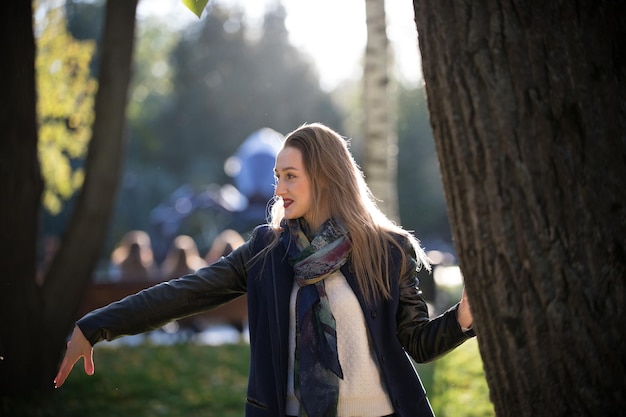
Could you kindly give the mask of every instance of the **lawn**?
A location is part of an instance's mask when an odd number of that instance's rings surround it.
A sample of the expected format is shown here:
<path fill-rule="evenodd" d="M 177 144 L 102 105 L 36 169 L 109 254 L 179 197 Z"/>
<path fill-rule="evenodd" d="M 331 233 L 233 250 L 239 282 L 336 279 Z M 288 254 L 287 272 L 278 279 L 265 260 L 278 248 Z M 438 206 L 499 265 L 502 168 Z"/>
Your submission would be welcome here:
<path fill-rule="evenodd" d="M 114 348 L 98 347 L 93 354 L 97 372 L 92 376 L 86 376 L 82 370 L 82 362 L 78 363 L 64 385 L 49 395 L 28 399 L 26 404 L 12 405 L 7 415 L 13 417 L 146 417 L 150 416 L 187 417 L 239 417 L 243 416 L 249 359 L 249 344 L 230 344 L 218 346 L 205 346 L 187 343 L 168 346 L 142 345 L 138 346 L 122 346 Z"/>
<path fill-rule="evenodd" d="M 249 345 L 242 343 L 211 346 L 183 343 L 169 346 L 150 345 L 108 347 L 104 344 L 97 346 L 94 355 L 96 373 L 89 378 L 82 370 L 82 361 L 77 365 L 64 386 L 54 392 L 17 402 L 4 400 L 0 414 L 12 417 L 146 417 L 162 416 L 173 417 L 243 417 L 249 360 Z M 494 413 L 490 402 L 476 342 L 474 338 L 434 363 L 416 366 L 429 392 L 429 398 L 438 417 L 492 417 Z"/>

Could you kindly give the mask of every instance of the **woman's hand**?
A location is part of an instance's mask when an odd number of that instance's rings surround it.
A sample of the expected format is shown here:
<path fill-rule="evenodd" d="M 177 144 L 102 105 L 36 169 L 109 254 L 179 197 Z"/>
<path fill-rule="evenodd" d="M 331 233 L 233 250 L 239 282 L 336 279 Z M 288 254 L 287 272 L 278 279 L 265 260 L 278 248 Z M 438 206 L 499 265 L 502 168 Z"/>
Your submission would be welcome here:
<path fill-rule="evenodd" d="M 95 370 L 93 359 L 93 348 L 80 329 L 75 325 L 70 341 L 68 343 L 66 352 L 57 375 L 54 380 L 55 388 L 61 387 L 77 361 L 82 357 L 83 359 L 85 373 L 92 376 Z"/>
<path fill-rule="evenodd" d="M 467 330 L 472 328 L 473 322 L 473 317 L 471 311 L 470 304 L 466 293 L 465 286 L 463 289 L 462 297 L 457 310 L 457 319 L 462 329 Z"/>

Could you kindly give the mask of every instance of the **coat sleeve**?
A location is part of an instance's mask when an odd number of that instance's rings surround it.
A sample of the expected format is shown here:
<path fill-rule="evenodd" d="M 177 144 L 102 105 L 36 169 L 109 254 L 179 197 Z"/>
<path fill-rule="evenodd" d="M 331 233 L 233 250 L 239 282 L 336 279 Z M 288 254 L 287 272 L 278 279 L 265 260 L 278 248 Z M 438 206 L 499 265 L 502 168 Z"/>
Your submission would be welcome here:
<path fill-rule="evenodd" d="M 213 264 L 194 273 L 161 283 L 86 314 L 76 323 L 92 345 L 103 340 L 112 340 L 125 335 L 137 334 L 156 329 L 173 320 L 203 312 L 219 306 L 244 294 L 247 290 L 246 277 L 254 238 L 254 234 L 251 239 L 225 257 Z"/>
<path fill-rule="evenodd" d="M 405 271 L 399 280 L 399 302 L 396 316 L 397 324 L 397 336 L 404 348 L 415 361 L 419 363 L 431 361 L 452 350 L 474 335 L 473 331 L 463 332 L 457 320 L 458 303 L 439 316 L 430 319 L 426 302 L 422 296 L 417 277 L 417 263 L 414 249 L 407 243 Z"/>

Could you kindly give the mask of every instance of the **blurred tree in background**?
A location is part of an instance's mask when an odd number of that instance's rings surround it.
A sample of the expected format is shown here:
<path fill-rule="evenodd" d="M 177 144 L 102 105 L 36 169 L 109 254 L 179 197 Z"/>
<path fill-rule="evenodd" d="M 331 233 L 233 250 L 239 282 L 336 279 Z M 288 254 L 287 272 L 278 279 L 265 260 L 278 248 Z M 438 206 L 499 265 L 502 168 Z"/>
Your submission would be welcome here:
<path fill-rule="evenodd" d="M 437 250 L 453 252 L 444 195 L 432 130 L 429 121 L 425 92 L 422 87 L 406 87 L 399 84 L 398 89 L 397 119 L 398 143 L 398 169 L 397 182 L 401 223 L 406 228 L 414 231 L 427 250 Z"/>
<path fill-rule="evenodd" d="M 321 89 L 313 64 L 288 43 L 288 34 L 284 25 L 285 14 L 282 7 L 267 12 L 261 32 L 256 39 L 249 37 L 242 16 L 219 8 L 209 6 L 210 11 L 203 20 L 187 28 L 180 43 L 173 49 L 171 61 L 173 69 L 173 93 L 167 105 L 155 121 L 161 135 L 160 148 L 155 156 L 179 183 L 206 184 L 212 182 L 225 182 L 227 178 L 223 170 L 223 161 L 231 155 L 249 134 L 262 127 L 269 127 L 285 134 L 304 122 L 316 120 L 341 128 L 341 112 Z"/>
<path fill-rule="evenodd" d="M 363 60 L 362 89 L 363 93 L 361 102 L 364 114 L 363 122 L 364 152 L 362 168 L 372 195 L 378 200 L 377 205 L 385 215 L 395 222 L 399 222 L 398 191 L 396 186 L 398 141 L 396 126 L 396 105 L 395 84 L 390 77 L 391 52 L 387 35 L 387 20 L 384 1 L 374 0 L 365 0 L 367 38 Z"/>

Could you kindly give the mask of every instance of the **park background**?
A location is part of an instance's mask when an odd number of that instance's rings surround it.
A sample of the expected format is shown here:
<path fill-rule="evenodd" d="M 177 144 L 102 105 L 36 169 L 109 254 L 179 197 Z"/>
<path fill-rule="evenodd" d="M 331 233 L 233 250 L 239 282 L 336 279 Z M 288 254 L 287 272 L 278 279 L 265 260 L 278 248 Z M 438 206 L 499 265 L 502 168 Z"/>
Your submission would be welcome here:
<path fill-rule="evenodd" d="M 115 212 L 93 280 L 109 280 L 111 253 L 129 230 L 144 230 L 161 244 L 154 220 L 155 209 L 164 203 L 185 201 L 191 196 L 234 183 L 224 165 L 248 136 L 265 126 L 285 134 L 303 122 L 320 121 L 349 136 L 357 162 L 361 159 L 363 116 L 359 67 L 364 43 L 364 19 L 357 6 L 332 15 L 345 23 L 328 36 L 322 50 L 336 51 L 332 58 L 315 58 L 315 46 L 309 46 L 296 28 L 303 26 L 289 18 L 290 9 L 268 1 L 265 9 L 248 12 L 244 5 L 233 2 L 212 2 L 201 19 L 175 17 L 191 15 L 178 1 L 148 3 L 140 2 L 127 127 L 128 146 Z M 10 410 L 17 415 L 140 415 L 241 415 L 245 385 L 247 353 L 245 345 L 189 346 L 185 343 L 161 346 L 147 339 L 142 347 L 119 345 L 113 350 L 97 350 L 98 377 L 87 379 L 76 371 L 62 391 Z M 426 249 L 448 252 L 447 263 L 454 264 L 453 250 L 427 109 L 418 66 L 419 58 L 415 36 L 406 43 L 394 45 L 399 61 L 395 69 L 394 85 L 397 90 L 398 178 L 399 214 L 403 226 L 416 232 Z M 38 74 L 38 87 L 42 95 L 57 91 L 64 74 L 58 63 L 63 54 L 81 50 L 74 70 L 84 71 L 83 87 L 86 92 L 97 75 L 99 34 L 102 26 L 104 2 L 40 2 L 36 15 L 38 42 L 49 41 L 37 57 L 49 69 Z M 475 340 L 439 362 L 419 367 L 438 415 L 492 415 Z M 42 219 L 40 261 L 45 264 L 45 242 L 62 236 L 73 209 L 85 153 L 66 150 L 48 165 L 49 182 L 57 185 L 46 189 Z M 237 214 L 222 209 L 194 209 L 179 223 L 176 233 L 192 236 L 201 254 L 207 252 L 215 236 L 228 226 L 246 235 L 251 225 L 237 222 Z M 444 290 L 433 310 L 440 311 L 460 296 L 459 283 Z M 90 120 L 88 106 L 75 106 L 71 119 Z M 88 102 L 78 85 L 73 86 L 81 103 Z M 350 43 L 345 46 L 334 44 L 345 37 Z M 43 122 L 56 123 L 55 117 L 43 118 Z M 161 261 L 166 251 L 154 252 Z M 154 385 L 169 380 L 165 388 Z M 109 377 L 123 385 L 107 382 Z M 324 16 L 316 16 L 318 26 Z M 80 136 L 80 128 L 70 128 Z M 362 25 L 347 25 L 348 20 Z"/>
<path fill-rule="evenodd" d="M 74 2 L 65 15 L 53 12 L 65 3 L 4 2 L 1 15 L 5 57 L 0 66 L 0 121 L 5 137 L 0 143 L 0 193 L 6 202 L 0 206 L 0 266 L 0 391 L 3 415 L 19 415 L 9 407 L 21 397 L 53 392 L 53 380 L 79 305 L 95 281 L 103 283 L 112 276 L 106 265 L 117 240 L 129 226 L 147 222 L 145 208 L 132 220 L 116 203 L 134 209 L 133 196 L 154 203 L 175 188 L 201 191 L 199 200 L 169 193 L 167 224 L 178 215 L 200 244 L 227 221 L 214 221 L 214 211 L 190 212 L 194 201 L 227 203 L 236 194 L 228 176 L 206 188 L 224 170 L 216 153 L 227 153 L 260 124 L 283 132 L 293 129 L 292 123 L 317 119 L 353 138 L 353 149 L 380 204 L 418 234 L 428 250 L 437 246 L 428 230 L 394 207 L 399 180 L 425 166 L 423 149 L 412 153 L 395 140 L 407 126 L 401 114 L 416 108 L 402 101 L 404 81 L 389 74 L 384 0 L 365 0 L 367 39 L 360 82 L 335 87 L 317 79 L 316 66 L 283 49 L 295 28 L 308 25 L 310 35 L 324 38 L 333 26 L 335 9 L 322 4 L 328 14 L 308 11 L 306 25 L 279 12 L 253 29 L 243 18 L 207 13 L 203 18 L 219 24 L 201 25 L 189 33 L 180 29 L 171 50 L 156 39 L 140 50 L 155 57 L 165 49 L 168 58 L 147 67 L 140 64 L 135 0 L 107 0 L 103 26 L 96 10 L 84 23 L 88 32 L 101 25 L 102 40 L 70 38 L 66 23 L 78 9 L 94 3 Z M 412 0 L 424 81 L 407 85 L 416 94 L 412 104 L 427 101 L 454 247 L 471 303 L 480 356 L 495 413 L 501 417 L 572 415 L 607 417 L 626 409 L 624 393 L 624 296 L 626 215 L 625 74 L 626 3 L 609 1 L 551 2 L 496 1 L 458 2 Z M 417 202 L 409 213 L 426 217 L 426 193 L 399 191 Z M 341 64 L 353 49 L 342 44 L 345 34 L 338 32 L 329 43 L 341 50 Z M 257 81 L 233 100 L 237 76 Z M 410 157 L 414 169 L 392 175 L 390 168 Z M 183 0 L 198 16 L 205 13 L 206 1 Z M 192 129 L 204 117 L 220 115 L 200 133 Z M 231 46 L 214 55 L 211 45 L 222 37 Z M 160 35 L 179 13 L 167 12 L 167 22 L 154 30 Z M 241 45 L 252 45 L 244 55 L 233 54 Z M 197 65 L 206 66 L 203 78 L 193 73 Z M 230 137 L 214 137 L 228 125 Z M 429 184 L 427 176 L 420 176 L 415 184 Z M 282 105 L 296 96 L 297 107 Z M 54 231 L 64 230 L 60 246 Z M 355 31 L 346 18 L 346 32 Z M 137 80 L 153 81 L 141 87 Z"/>
<path fill-rule="evenodd" d="M 223 166 L 250 134 L 265 126 L 284 135 L 305 122 L 322 121 L 351 139 L 353 154 L 362 163 L 363 123 L 362 88 L 359 66 L 364 47 L 365 23 L 336 28 L 324 48 L 345 53 L 315 60 L 313 47 L 299 49 L 293 46 L 287 23 L 289 19 L 288 10 L 269 2 L 264 16 L 247 17 L 246 7 L 236 2 L 210 2 L 207 10 L 199 20 L 177 0 L 153 2 L 164 6 L 150 13 L 152 2 L 140 2 L 127 123 L 127 148 L 116 208 L 103 252 L 105 259 L 127 230 L 137 229 L 152 232 L 151 214 L 158 205 L 166 202 L 182 187 L 195 194 L 212 187 L 235 183 Z M 404 43 L 393 73 L 397 96 L 398 167 L 397 181 L 400 217 L 403 227 L 415 231 L 427 249 L 453 251 L 440 175 L 419 68 L 415 29 Z M 66 4 L 68 30 L 72 37 L 82 43 L 95 42 L 94 56 L 89 65 L 92 75 L 97 78 L 98 59 L 97 50 L 103 15 L 103 2 L 70 2 Z M 72 212 L 75 193 L 67 201 L 59 190 L 48 189 L 47 194 L 54 203 L 52 209 L 44 212 L 43 235 L 60 235 Z M 216 224 L 217 213 L 198 212 L 186 220 L 182 230 L 194 237 L 201 251 L 206 251 L 224 224 Z M 337 15 L 348 21 L 357 21 L 364 6 L 356 1 L 352 12 Z M 57 79 L 47 79 L 42 73 L 39 85 L 44 94 Z M 83 158 L 69 159 L 72 169 L 80 170 Z M 55 21 L 48 15 L 40 18 L 41 27 Z M 354 38 L 349 44 L 333 45 L 345 37 Z M 334 71 L 326 66 L 350 69 Z M 404 19 L 412 22 L 409 9 Z M 349 36 L 353 28 L 360 36 Z M 54 57 L 61 51 L 48 50 Z M 51 170 L 58 179 L 60 170 Z"/>

